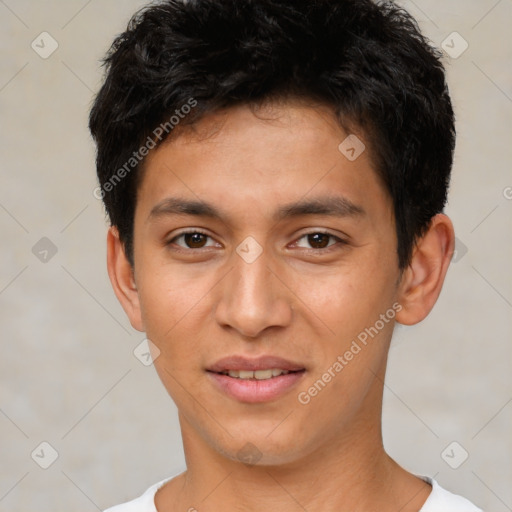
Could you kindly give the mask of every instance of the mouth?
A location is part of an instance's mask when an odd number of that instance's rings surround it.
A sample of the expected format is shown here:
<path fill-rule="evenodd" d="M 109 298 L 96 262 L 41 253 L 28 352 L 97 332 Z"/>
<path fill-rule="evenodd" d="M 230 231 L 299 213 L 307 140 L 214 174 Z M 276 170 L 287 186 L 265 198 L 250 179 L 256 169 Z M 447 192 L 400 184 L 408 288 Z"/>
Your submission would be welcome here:
<path fill-rule="evenodd" d="M 266 380 L 278 377 L 282 375 L 286 375 L 290 373 L 297 373 L 282 369 L 265 369 L 263 370 L 258 370 L 254 371 L 248 370 L 226 370 L 222 372 L 215 372 L 227 376 L 234 378 L 246 380 Z"/>
<path fill-rule="evenodd" d="M 233 356 L 218 361 L 205 370 L 218 391 L 239 402 L 250 403 L 259 403 L 277 400 L 290 391 L 303 377 L 306 372 L 306 368 L 300 364 L 276 357 L 266 356 L 255 359 L 251 359 L 240 356 Z"/>

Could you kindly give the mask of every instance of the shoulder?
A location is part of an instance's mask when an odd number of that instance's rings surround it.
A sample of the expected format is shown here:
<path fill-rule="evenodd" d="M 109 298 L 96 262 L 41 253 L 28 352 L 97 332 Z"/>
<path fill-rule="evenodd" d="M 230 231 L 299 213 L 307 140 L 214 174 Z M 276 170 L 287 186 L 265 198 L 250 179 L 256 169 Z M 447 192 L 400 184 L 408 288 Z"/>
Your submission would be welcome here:
<path fill-rule="evenodd" d="M 419 512 L 484 512 L 477 507 L 464 497 L 454 494 L 442 488 L 435 480 L 425 477 L 421 477 L 432 485 L 432 492 Z"/>
<path fill-rule="evenodd" d="M 157 490 L 174 477 L 174 476 L 160 481 L 152 485 L 140 496 L 130 501 L 116 505 L 104 510 L 103 512 L 157 512 L 154 500 Z"/>

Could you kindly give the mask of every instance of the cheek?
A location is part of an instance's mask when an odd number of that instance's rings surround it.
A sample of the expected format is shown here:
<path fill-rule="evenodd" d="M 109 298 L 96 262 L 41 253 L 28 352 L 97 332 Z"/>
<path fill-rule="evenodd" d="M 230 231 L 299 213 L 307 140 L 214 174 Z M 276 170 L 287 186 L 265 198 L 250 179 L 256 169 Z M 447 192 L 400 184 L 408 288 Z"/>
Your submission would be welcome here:
<path fill-rule="evenodd" d="M 211 343 L 213 328 L 214 295 L 222 284 L 222 279 L 227 270 L 217 268 L 214 263 L 202 262 L 198 263 L 173 261 L 165 250 L 154 250 L 149 242 L 146 249 L 140 251 L 138 263 L 137 282 L 139 290 L 141 313 L 147 336 L 160 350 L 160 355 L 155 364 L 156 368 L 165 369 L 181 380 L 180 374 L 189 381 L 194 381 L 200 374 L 198 369 L 203 360 L 204 353 Z M 172 378 L 159 371 L 162 380 L 171 387 L 175 387 Z M 189 375 L 185 375 L 185 368 L 189 369 Z"/>
<path fill-rule="evenodd" d="M 139 277 L 139 295 L 141 307 L 141 313 L 148 337 L 157 344 L 161 350 L 170 350 L 174 345 L 171 341 L 183 335 L 183 329 L 188 334 L 187 345 L 194 345 L 194 338 L 190 335 L 198 330 L 199 314 L 204 305 L 209 291 L 213 287 L 206 272 L 200 273 L 196 271 L 191 276 L 189 271 L 174 268 L 167 263 L 159 263 L 149 264 L 144 268 L 156 270 L 143 272 Z M 184 343 L 180 343 L 176 348 L 183 347 Z M 190 326 L 196 325 L 195 329 Z"/>
<path fill-rule="evenodd" d="M 313 275 L 303 274 L 302 279 L 296 283 L 294 290 L 297 296 L 306 306 L 304 310 L 305 314 L 316 316 L 325 327 L 329 344 L 335 339 L 339 343 L 338 348 L 342 347 L 344 342 L 348 342 L 360 332 L 374 323 L 391 305 L 393 301 L 393 280 L 390 268 L 378 263 L 378 258 L 373 258 L 373 261 L 364 261 L 338 268 L 328 273 Z"/>

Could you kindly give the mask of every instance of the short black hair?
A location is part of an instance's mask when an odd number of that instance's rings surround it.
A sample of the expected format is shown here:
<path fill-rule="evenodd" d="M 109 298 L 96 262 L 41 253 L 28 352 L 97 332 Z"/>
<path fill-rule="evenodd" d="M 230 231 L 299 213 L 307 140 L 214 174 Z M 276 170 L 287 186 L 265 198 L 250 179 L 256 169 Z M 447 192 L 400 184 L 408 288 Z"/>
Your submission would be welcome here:
<path fill-rule="evenodd" d="M 242 104 L 257 105 L 274 98 L 301 98 L 329 105 L 342 127 L 352 133 L 359 128 L 370 143 L 373 164 L 392 199 L 396 221 L 398 263 L 401 270 L 408 266 L 416 240 L 426 232 L 434 215 L 443 211 L 446 201 L 455 144 L 454 115 L 446 81 L 441 52 L 420 32 L 417 22 L 403 9 L 393 3 L 368 0 L 165 0 L 145 7 L 133 16 L 125 32 L 117 36 L 105 58 L 106 77 L 91 109 L 89 127 L 97 145 L 97 173 L 100 185 L 97 190 L 105 205 L 111 224 L 117 227 L 128 258 L 133 266 L 133 227 L 138 185 L 143 167 L 145 152 L 165 140 L 176 124 L 189 125 L 218 110 Z"/>

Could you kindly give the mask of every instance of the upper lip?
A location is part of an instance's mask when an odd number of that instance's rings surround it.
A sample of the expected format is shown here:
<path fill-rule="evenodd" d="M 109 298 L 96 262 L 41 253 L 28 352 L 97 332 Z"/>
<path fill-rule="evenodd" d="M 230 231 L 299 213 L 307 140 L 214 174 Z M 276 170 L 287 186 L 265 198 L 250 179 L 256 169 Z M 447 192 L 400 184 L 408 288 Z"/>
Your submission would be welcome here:
<path fill-rule="evenodd" d="M 207 371 L 215 372 L 218 373 L 231 370 L 237 370 L 254 371 L 270 369 L 280 369 L 290 371 L 298 371 L 306 369 L 302 365 L 276 356 L 261 356 L 257 358 L 250 358 L 238 355 L 234 355 L 220 359 L 212 365 L 207 367 Z"/>

